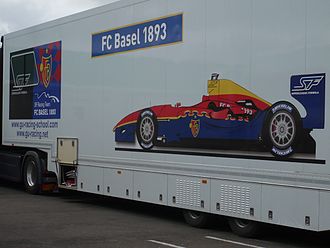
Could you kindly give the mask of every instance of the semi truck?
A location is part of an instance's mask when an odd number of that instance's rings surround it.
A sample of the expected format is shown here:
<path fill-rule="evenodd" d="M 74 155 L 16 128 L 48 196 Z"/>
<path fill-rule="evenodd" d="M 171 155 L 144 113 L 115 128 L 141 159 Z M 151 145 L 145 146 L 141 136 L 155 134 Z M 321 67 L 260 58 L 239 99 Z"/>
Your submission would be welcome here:
<path fill-rule="evenodd" d="M 35 194 L 60 188 L 162 205 L 182 209 L 187 223 L 194 226 L 203 226 L 214 215 L 226 216 L 234 233 L 244 236 L 256 235 L 261 222 L 315 231 L 330 231 L 330 202 L 329 107 L 327 79 L 330 68 L 329 1 L 295 0 L 210 0 L 122 0 L 107 5 L 4 35 L 1 39 L 1 121 L 0 178 L 22 182 L 28 192 Z"/>

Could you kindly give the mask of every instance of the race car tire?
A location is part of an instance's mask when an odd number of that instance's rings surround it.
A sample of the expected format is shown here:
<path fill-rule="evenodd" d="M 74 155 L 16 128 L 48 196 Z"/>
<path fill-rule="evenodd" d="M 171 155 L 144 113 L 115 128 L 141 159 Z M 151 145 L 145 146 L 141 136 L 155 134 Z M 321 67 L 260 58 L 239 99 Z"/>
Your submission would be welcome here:
<path fill-rule="evenodd" d="M 151 111 L 151 110 L 147 109 L 141 112 L 141 114 L 137 124 L 137 130 L 136 130 L 138 142 L 142 148 L 147 150 L 151 149 L 154 145 L 156 141 L 157 137 L 157 122 L 155 114 Z"/>
<path fill-rule="evenodd" d="M 199 228 L 204 228 L 208 226 L 211 222 L 211 215 L 206 213 L 204 213 L 197 211 L 188 210 L 184 210 L 183 213 L 184 218 L 187 224 L 188 224 L 191 226 Z"/>
<path fill-rule="evenodd" d="M 285 101 L 281 101 L 276 103 L 272 105 L 268 113 L 266 118 L 265 123 L 263 130 L 262 139 L 265 145 L 270 152 L 276 157 L 282 157 L 282 158 L 291 156 L 296 150 L 299 143 L 299 139 L 301 131 L 301 118 L 299 113 L 297 109 L 291 104 Z"/>
<path fill-rule="evenodd" d="M 239 236 L 244 237 L 251 238 L 255 237 L 259 235 L 261 231 L 261 224 L 257 222 L 249 220 L 247 220 L 236 218 L 229 218 L 228 221 L 230 227 L 233 233 L 234 233 Z"/>

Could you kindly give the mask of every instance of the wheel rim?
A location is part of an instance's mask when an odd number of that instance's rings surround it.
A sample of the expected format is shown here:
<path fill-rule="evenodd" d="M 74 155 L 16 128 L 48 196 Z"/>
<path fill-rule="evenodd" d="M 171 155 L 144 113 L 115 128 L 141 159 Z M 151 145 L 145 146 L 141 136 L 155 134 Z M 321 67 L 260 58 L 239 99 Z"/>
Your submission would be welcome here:
<path fill-rule="evenodd" d="M 281 148 L 286 148 L 291 145 L 296 133 L 295 124 L 293 117 L 288 113 L 284 112 L 280 112 L 275 115 L 271 120 L 270 131 L 272 142 L 276 147 Z"/>
<path fill-rule="evenodd" d="M 144 117 L 141 122 L 140 129 L 141 139 L 142 137 L 143 142 L 148 143 L 152 141 L 154 134 L 155 128 L 154 123 L 151 117 L 147 116 L 148 117 Z"/>
<path fill-rule="evenodd" d="M 31 187 L 35 186 L 37 182 L 36 183 L 37 177 L 37 169 L 36 165 L 34 161 L 29 161 L 28 165 L 27 163 L 26 175 L 27 185 L 28 183 L 29 187 Z"/>
<path fill-rule="evenodd" d="M 239 219 L 235 219 L 235 222 L 238 227 L 243 228 L 244 228 L 249 225 L 250 221 L 248 220 Z"/>
<path fill-rule="evenodd" d="M 201 214 L 201 213 L 193 211 L 188 211 L 188 213 L 190 217 L 191 218 L 195 220 L 199 218 L 200 218 Z"/>

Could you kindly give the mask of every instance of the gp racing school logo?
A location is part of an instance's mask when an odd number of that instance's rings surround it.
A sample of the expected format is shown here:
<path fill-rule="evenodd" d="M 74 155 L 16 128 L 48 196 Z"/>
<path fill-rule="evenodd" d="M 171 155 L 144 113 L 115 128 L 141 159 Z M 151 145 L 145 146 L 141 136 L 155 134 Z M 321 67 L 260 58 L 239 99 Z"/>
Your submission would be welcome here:
<path fill-rule="evenodd" d="M 60 119 L 61 88 L 61 41 L 58 41 L 40 46 L 19 51 L 10 54 L 11 69 L 10 73 L 10 119 Z"/>

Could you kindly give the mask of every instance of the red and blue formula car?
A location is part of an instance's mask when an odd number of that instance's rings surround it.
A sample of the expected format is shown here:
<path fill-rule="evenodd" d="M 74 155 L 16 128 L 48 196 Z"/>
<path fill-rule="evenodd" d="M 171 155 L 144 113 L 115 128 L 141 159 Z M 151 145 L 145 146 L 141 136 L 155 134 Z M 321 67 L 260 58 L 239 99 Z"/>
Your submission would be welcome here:
<path fill-rule="evenodd" d="M 289 156 L 295 152 L 304 139 L 309 140 L 309 144 L 314 144 L 314 148 L 309 145 L 309 150 L 315 151 L 315 143 L 309 134 L 312 128 L 304 128 L 304 122 L 295 106 L 287 101 L 280 101 L 274 104 L 270 103 L 230 80 L 222 79 L 208 80 L 208 95 L 203 96 L 201 102 L 192 106 L 181 106 L 181 104 L 152 106 L 132 113 L 123 118 L 114 128 L 116 142 L 135 142 L 136 138 L 141 147 L 147 151 L 155 146 L 182 146 L 206 148 L 229 147 L 240 150 L 244 144 L 256 144 L 258 148 L 270 151 L 274 156 L 285 157 Z"/>

